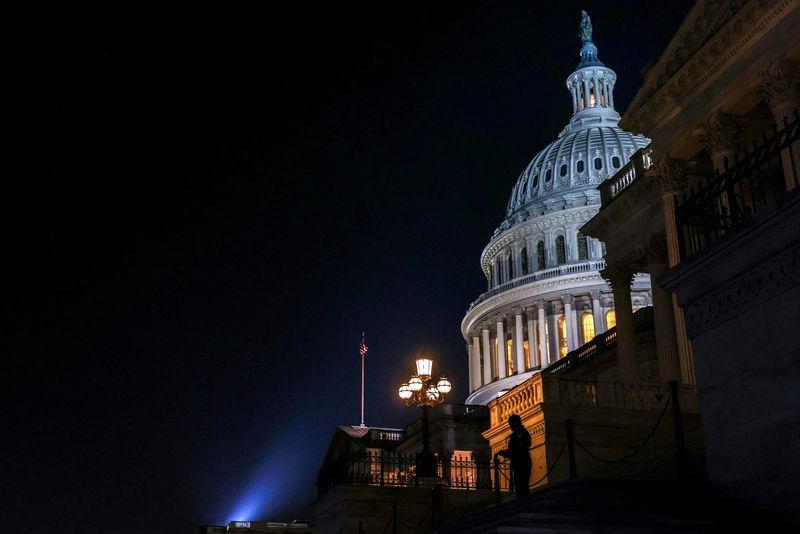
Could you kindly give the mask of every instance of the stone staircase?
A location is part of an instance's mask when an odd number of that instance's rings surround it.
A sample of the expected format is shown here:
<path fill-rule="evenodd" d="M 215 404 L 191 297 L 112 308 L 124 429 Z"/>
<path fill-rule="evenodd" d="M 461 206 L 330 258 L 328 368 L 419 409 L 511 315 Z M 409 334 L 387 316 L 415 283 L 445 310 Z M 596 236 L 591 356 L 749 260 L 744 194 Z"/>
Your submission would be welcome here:
<path fill-rule="evenodd" d="M 679 483 L 674 481 L 602 480 L 579 479 L 550 486 L 526 496 L 445 524 L 433 531 L 439 534 L 540 533 L 699 533 L 741 531 L 745 529 L 755 532 L 787 532 L 786 527 L 774 523 L 768 518 L 731 505 L 716 497 L 705 483 Z"/>

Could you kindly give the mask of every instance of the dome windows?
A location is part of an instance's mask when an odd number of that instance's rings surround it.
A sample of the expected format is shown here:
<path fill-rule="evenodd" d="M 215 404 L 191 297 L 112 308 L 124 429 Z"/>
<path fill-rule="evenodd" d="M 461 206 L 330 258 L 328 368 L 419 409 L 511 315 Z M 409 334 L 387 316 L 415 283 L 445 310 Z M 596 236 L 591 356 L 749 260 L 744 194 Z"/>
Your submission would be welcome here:
<path fill-rule="evenodd" d="M 523 247 L 521 251 L 521 275 L 525 275 L 529 274 L 528 267 L 527 247 Z"/>
<path fill-rule="evenodd" d="M 552 178 L 552 169 L 548 168 L 545 174 L 545 180 L 546 182 L 550 182 Z"/>
<path fill-rule="evenodd" d="M 578 160 L 576 164 L 576 170 L 579 174 L 580 173 L 584 172 L 585 168 L 585 165 L 583 160 Z"/>
<path fill-rule="evenodd" d="M 543 241 L 539 241 L 536 246 L 537 260 L 537 265 L 540 270 L 545 268 L 545 250 Z"/>
<path fill-rule="evenodd" d="M 602 164 L 602 160 L 600 157 L 596 157 L 594 160 L 594 166 L 595 170 L 601 170 L 603 166 Z"/>
<path fill-rule="evenodd" d="M 614 168 L 618 168 L 621 166 L 621 162 L 619 157 L 615 155 L 615 156 L 612 157 L 612 164 Z"/>
<path fill-rule="evenodd" d="M 581 322 L 583 334 L 583 343 L 587 343 L 591 341 L 595 336 L 594 321 L 594 316 L 590 313 L 586 312 L 581 315 Z"/>
<path fill-rule="evenodd" d="M 561 164 L 559 173 L 560 177 L 562 177 L 566 176 L 567 172 L 567 165 L 565 164 Z"/>
<path fill-rule="evenodd" d="M 557 264 L 562 264 L 566 263 L 566 254 L 565 239 L 563 235 L 559 235 L 556 239 L 556 254 Z"/>

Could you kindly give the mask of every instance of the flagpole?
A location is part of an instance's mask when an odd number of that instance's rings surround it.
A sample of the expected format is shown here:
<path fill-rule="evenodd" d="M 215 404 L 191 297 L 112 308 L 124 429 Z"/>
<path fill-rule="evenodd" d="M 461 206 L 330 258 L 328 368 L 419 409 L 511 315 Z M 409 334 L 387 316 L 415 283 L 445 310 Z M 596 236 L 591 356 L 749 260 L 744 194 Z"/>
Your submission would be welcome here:
<path fill-rule="evenodd" d="M 363 428 L 365 427 L 365 421 L 364 416 L 365 408 L 365 355 L 367 351 L 365 341 L 365 334 L 362 330 L 362 337 L 359 349 L 361 357 L 361 422 L 360 427 Z"/>

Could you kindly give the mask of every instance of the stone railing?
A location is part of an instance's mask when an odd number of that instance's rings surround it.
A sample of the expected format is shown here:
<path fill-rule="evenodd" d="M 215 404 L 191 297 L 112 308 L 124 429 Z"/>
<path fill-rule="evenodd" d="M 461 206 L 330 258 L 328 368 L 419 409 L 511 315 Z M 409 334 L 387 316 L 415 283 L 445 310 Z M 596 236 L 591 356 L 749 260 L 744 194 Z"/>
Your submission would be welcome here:
<path fill-rule="evenodd" d="M 556 403 L 566 406 L 592 408 L 609 408 L 634 411 L 653 411 L 663 407 L 663 397 L 669 393 L 665 385 L 650 383 L 621 382 L 567 378 L 537 373 L 528 380 L 501 397 L 489 403 L 491 427 L 504 424 L 510 415 L 517 414 L 522 416 L 540 403 Z"/>
<path fill-rule="evenodd" d="M 653 164 L 651 155 L 653 150 L 648 147 L 645 147 L 635 152 L 627 163 L 609 179 L 602 183 L 599 188 L 601 195 L 601 202 L 604 207 L 643 175 L 644 171 L 650 168 Z"/>
<path fill-rule="evenodd" d="M 475 306 L 498 294 L 508 290 L 538 281 L 558 277 L 603 270 L 606 266 L 605 260 L 601 259 L 595 259 L 572 264 L 565 264 L 535 272 L 515 279 L 500 285 L 482 294 L 470 305 L 470 309 Z"/>

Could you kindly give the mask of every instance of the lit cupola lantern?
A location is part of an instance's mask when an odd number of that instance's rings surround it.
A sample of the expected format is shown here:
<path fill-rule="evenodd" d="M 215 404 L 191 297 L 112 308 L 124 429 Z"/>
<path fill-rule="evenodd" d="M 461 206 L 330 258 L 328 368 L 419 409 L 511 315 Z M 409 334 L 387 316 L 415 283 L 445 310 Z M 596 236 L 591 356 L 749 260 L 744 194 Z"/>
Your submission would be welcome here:
<path fill-rule="evenodd" d="M 571 118 L 556 139 L 536 154 L 517 179 L 507 205 L 506 216 L 481 254 L 480 262 L 488 283 L 487 290 L 472 303 L 461 325 L 468 348 L 470 377 L 467 404 L 486 404 L 568 354 L 610 327 L 606 318 L 615 309 L 611 289 L 600 273 L 605 267 L 603 244 L 598 240 L 581 234 L 579 229 L 598 212 L 600 205 L 599 184 L 612 176 L 627 163 L 633 153 L 649 144 L 649 139 L 619 128 L 620 115 L 615 108 L 613 92 L 617 75 L 601 61 L 588 14 L 582 12 L 579 35 L 581 40 L 580 62 L 565 81 L 571 103 Z M 633 307 L 643 307 L 651 304 L 649 276 L 635 275 L 631 289 Z"/>

